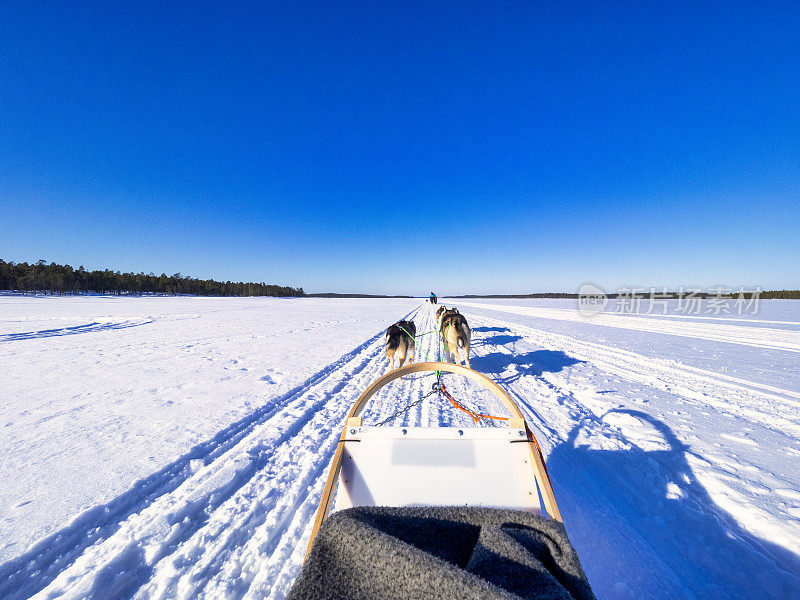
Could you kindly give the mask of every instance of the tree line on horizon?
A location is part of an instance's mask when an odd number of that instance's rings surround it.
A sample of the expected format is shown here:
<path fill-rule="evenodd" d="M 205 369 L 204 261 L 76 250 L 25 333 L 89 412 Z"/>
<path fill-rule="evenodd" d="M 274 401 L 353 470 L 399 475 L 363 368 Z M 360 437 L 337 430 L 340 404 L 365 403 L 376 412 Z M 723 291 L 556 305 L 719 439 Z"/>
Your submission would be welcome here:
<path fill-rule="evenodd" d="M 800 299 L 800 290 L 774 290 L 772 291 L 766 291 L 761 293 L 760 296 L 761 299 Z"/>
<path fill-rule="evenodd" d="M 17 263 L 0 260 L 0 290 L 67 295 L 94 293 L 116 295 L 165 294 L 172 295 L 223 296 L 264 296 L 287 297 L 305 296 L 304 289 L 263 283 L 220 281 L 198 279 L 178 273 L 171 276 L 140 273 L 123 273 L 107 269 L 88 271 L 81 265 L 77 270 L 69 265 L 47 264 L 44 259 L 30 264 L 25 262 Z"/>
<path fill-rule="evenodd" d="M 0 258 L 0 290 L 23 292 L 69 295 L 92 293 L 119 295 L 161 294 L 172 295 L 222 296 L 325 297 L 361 297 L 365 298 L 402 297 L 365 294 L 342 294 L 328 293 L 306 294 L 303 289 L 264 283 L 220 281 L 198 279 L 178 273 L 171 276 L 165 274 L 123 273 L 107 269 L 88 271 L 81 265 L 77 270 L 69 265 L 47 264 L 45 260 L 40 260 L 35 263 L 4 261 Z M 456 298 L 565 298 L 576 299 L 580 296 L 575 293 L 534 293 L 530 294 L 499 294 L 450 296 Z M 760 299 L 800 299 L 800 290 L 774 290 L 759 292 Z M 677 298 L 679 292 L 669 292 L 658 297 Z M 614 299 L 618 294 L 612 293 L 607 296 Z M 707 292 L 697 297 L 711 297 Z M 749 298 L 751 292 L 744 295 Z"/>
<path fill-rule="evenodd" d="M 448 296 L 452 298 L 486 298 L 509 299 L 579 299 L 580 295 L 576 293 L 557 293 L 506 294 L 489 294 L 479 295 L 473 294 Z M 772 290 L 757 292 L 759 299 L 800 299 L 800 290 Z M 608 299 L 615 299 L 632 297 L 646 300 L 650 298 L 650 292 L 642 291 L 635 293 L 628 294 L 612 293 L 605 294 Z M 686 297 L 686 292 L 670 291 L 664 293 L 657 293 L 654 298 L 661 299 L 671 299 L 676 300 Z M 697 292 L 692 297 L 705 299 L 718 297 L 717 293 L 707 292 Z M 738 297 L 738 292 L 734 291 L 719 296 L 725 298 L 734 298 Z M 748 299 L 752 298 L 756 291 L 744 291 L 743 296 Z"/>

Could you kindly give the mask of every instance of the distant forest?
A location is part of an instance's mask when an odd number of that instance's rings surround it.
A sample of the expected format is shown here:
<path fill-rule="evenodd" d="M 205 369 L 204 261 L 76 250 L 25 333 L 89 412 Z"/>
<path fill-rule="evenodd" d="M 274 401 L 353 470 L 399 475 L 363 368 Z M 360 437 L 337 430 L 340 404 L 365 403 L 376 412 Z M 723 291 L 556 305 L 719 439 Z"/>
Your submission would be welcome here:
<path fill-rule="evenodd" d="M 179 273 L 169 276 L 165 274 L 125 273 L 108 270 L 86 271 L 82 265 L 77 270 L 68 265 L 47 264 L 44 259 L 32 264 L 0 261 L 0 290 L 57 294 L 73 294 L 94 293 L 116 295 L 158 294 L 212 296 L 267 296 L 288 297 L 305 296 L 303 289 L 262 283 L 224 282 L 196 279 Z"/>
<path fill-rule="evenodd" d="M 308 297 L 331 298 L 341 299 L 354 298 L 378 299 L 383 298 L 413 298 L 413 296 L 403 295 L 381 295 L 375 294 L 353 293 L 312 293 L 306 294 Z"/>
<path fill-rule="evenodd" d="M 495 294 L 477 295 L 473 294 L 448 297 L 455 298 L 487 298 L 510 299 L 539 299 L 543 298 L 560 299 L 577 299 L 581 296 L 576 293 L 534 293 L 530 294 Z M 760 299 L 800 299 L 800 290 L 775 290 L 771 291 L 762 291 L 758 294 Z M 680 292 L 657 293 L 654 298 L 661 299 L 678 299 L 682 297 Z M 638 292 L 623 297 L 651 298 L 649 292 Z M 709 292 L 701 292 L 694 295 L 695 298 L 713 298 L 718 296 Z M 608 293 L 607 297 L 612 300 L 624 296 L 616 293 Z M 738 291 L 727 294 L 723 294 L 719 297 L 737 297 Z M 743 292 L 744 298 L 751 298 L 753 294 L 752 290 Z"/>
<path fill-rule="evenodd" d="M 774 291 L 766 291 L 761 293 L 760 298 L 763 299 L 800 299 L 800 290 L 776 290 Z"/>
<path fill-rule="evenodd" d="M 92 293 L 116 295 L 164 294 L 169 295 L 224 296 L 324 297 L 329 298 L 406 298 L 411 296 L 390 296 L 356 293 L 352 294 L 326 293 L 306 294 L 303 289 L 264 283 L 219 281 L 198 279 L 178 273 L 170 276 L 140 273 L 123 273 L 106 269 L 87 271 L 82 265 L 76 269 L 68 265 L 48 264 L 43 260 L 30 264 L 25 262 L 17 263 L 0 260 L 0 290 L 65 295 Z M 578 293 L 533 293 L 529 294 L 501 294 L 448 296 L 452 298 L 559 298 L 578 299 Z M 800 299 L 800 290 L 760 291 L 760 299 Z M 661 298 L 678 298 L 678 292 L 656 295 Z M 695 297 L 711 297 L 710 293 L 700 293 Z M 608 298 L 617 298 L 619 294 L 609 293 Z M 641 294 L 646 299 L 648 294 Z"/>

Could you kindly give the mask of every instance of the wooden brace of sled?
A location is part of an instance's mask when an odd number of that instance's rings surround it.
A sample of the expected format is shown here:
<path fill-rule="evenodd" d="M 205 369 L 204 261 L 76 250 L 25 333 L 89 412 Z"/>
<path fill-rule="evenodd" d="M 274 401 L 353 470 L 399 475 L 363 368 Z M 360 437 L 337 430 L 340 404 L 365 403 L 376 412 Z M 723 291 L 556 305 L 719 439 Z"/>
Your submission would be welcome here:
<path fill-rule="evenodd" d="M 537 441 L 525 422 L 524 416 L 515 402 L 499 385 L 484 375 L 461 365 L 438 362 L 423 362 L 408 364 L 390 372 L 379 378 L 363 392 L 351 409 L 347 416 L 342 434 L 333 457 L 313 526 L 306 554 L 310 551 L 320 527 L 329 514 L 334 493 L 342 466 L 344 449 L 349 429 L 360 427 L 362 423 L 359 415 L 366 404 L 378 390 L 387 384 L 406 375 L 422 371 L 443 371 L 461 375 L 470 379 L 489 389 L 503 404 L 509 412 L 508 426 L 512 428 L 524 429 L 527 435 L 526 444 L 538 488 L 548 515 L 558 521 L 563 521 L 556 501 L 549 476 Z"/>

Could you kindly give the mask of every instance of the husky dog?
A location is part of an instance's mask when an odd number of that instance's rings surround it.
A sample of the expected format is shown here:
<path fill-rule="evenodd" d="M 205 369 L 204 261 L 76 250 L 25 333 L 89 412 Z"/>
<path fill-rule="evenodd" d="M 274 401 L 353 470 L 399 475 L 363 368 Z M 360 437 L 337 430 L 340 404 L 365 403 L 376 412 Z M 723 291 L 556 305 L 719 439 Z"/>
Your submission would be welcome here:
<path fill-rule="evenodd" d="M 441 305 L 440 305 L 436 312 L 436 316 L 437 328 L 440 328 L 441 324 L 441 318 L 443 313 L 448 310 L 445 306 Z"/>
<path fill-rule="evenodd" d="M 390 369 L 395 369 L 395 356 L 399 361 L 398 368 L 402 366 L 407 358 L 409 364 L 413 362 L 415 347 L 415 340 L 416 330 L 414 322 L 402 320 L 397 323 L 392 325 L 387 329 L 385 339 L 385 348 L 386 354 L 390 361 Z"/>
<path fill-rule="evenodd" d="M 453 349 L 455 364 L 461 364 L 461 358 L 459 352 L 459 348 L 464 349 L 465 355 L 466 367 L 471 368 L 469 355 L 470 349 L 470 345 L 471 331 L 464 316 L 459 313 L 457 309 L 447 309 L 441 306 L 437 313 L 437 323 L 440 336 L 444 346 L 444 356 L 445 360 L 449 360 L 450 353 L 449 348 Z"/>

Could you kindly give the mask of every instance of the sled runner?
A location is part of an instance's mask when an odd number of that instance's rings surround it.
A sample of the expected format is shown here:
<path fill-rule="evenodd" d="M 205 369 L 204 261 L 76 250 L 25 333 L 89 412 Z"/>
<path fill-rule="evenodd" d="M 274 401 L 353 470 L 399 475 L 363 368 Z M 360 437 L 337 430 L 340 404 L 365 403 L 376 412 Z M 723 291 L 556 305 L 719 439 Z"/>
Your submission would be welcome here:
<path fill-rule="evenodd" d="M 590 600 L 594 598 L 576 554 L 567 537 L 541 451 L 518 406 L 500 386 L 482 374 L 462 366 L 438 362 L 408 364 L 381 377 L 362 393 L 349 413 L 330 467 L 313 527 L 304 564 L 287 600 L 326 599 L 463 598 L 486 599 L 547 598 Z M 365 405 L 382 387 L 404 375 L 424 371 L 448 372 L 469 378 L 491 391 L 502 403 L 509 416 L 484 416 L 458 403 L 443 386 L 434 389 L 474 419 L 494 419 L 500 427 L 388 427 L 363 425 L 360 415 Z"/>

